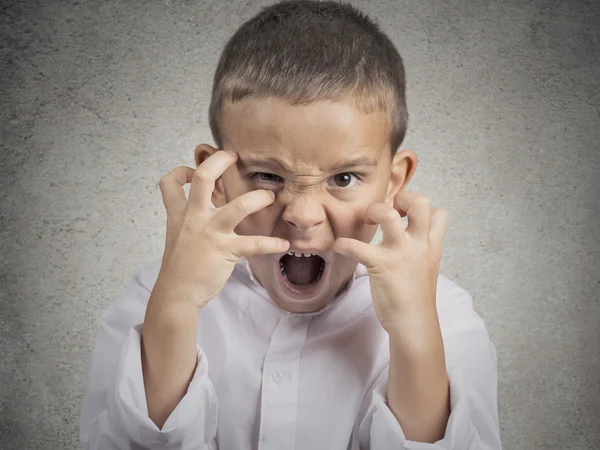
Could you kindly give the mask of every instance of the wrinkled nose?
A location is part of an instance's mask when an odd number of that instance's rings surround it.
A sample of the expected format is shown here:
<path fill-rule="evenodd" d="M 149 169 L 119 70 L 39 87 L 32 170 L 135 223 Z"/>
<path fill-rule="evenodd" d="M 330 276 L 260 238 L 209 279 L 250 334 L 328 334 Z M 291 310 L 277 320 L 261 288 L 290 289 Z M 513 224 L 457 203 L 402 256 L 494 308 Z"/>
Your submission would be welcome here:
<path fill-rule="evenodd" d="M 283 220 L 293 228 L 298 231 L 309 232 L 316 230 L 325 220 L 325 211 L 317 196 L 303 196 L 291 199 L 286 204 L 282 216 Z"/>

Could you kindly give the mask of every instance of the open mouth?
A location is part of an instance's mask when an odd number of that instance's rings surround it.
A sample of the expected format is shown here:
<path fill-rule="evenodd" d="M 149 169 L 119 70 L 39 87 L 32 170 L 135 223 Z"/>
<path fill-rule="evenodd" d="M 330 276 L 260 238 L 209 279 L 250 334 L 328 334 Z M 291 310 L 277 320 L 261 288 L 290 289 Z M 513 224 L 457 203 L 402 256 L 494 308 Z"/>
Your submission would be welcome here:
<path fill-rule="evenodd" d="M 298 253 L 290 252 L 282 257 L 279 261 L 280 271 L 285 280 L 299 288 L 307 287 L 318 282 L 322 277 L 325 267 L 325 260 L 319 256 L 314 254 Z"/>
<path fill-rule="evenodd" d="M 323 276 L 326 272 L 326 260 L 320 256 L 313 253 L 289 252 L 279 259 L 279 270 L 280 280 L 286 292 L 293 297 L 302 298 L 307 298 L 316 295 L 320 289 Z"/>

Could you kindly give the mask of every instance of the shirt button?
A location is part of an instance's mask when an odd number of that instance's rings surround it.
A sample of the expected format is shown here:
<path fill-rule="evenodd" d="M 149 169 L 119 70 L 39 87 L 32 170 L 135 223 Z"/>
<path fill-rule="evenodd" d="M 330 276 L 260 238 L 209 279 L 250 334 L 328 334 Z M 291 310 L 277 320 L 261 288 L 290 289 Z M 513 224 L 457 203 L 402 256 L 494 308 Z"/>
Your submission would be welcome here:
<path fill-rule="evenodd" d="M 285 383 L 287 377 L 285 373 L 281 372 L 274 372 L 271 376 L 272 380 L 278 385 Z"/>

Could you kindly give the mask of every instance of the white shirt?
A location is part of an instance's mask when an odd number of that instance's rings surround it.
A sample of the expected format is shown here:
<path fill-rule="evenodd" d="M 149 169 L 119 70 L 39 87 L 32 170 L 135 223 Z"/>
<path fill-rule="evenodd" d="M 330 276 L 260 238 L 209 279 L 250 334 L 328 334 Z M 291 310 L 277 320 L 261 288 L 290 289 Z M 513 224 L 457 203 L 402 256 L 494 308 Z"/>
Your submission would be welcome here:
<path fill-rule="evenodd" d="M 501 449 L 497 408 L 497 355 L 483 321 L 473 309 L 471 295 L 441 274 L 437 284 L 437 308 L 442 335 L 450 387 L 451 411 L 444 438 L 434 444 L 407 440 L 400 425 L 386 404 L 389 351 L 388 335 L 378 321 L 372 303 L 366 269 L 359 265 L 347 290 L 320 311 L 312 313 L 291 313 L 280 310 L 252 275 L 245 259 L 238 263 L 223 290 L 199 312 L 197 341 L 198 363 L 187 392 L 160 430 L 148 416 L 141 365 L 140 332 L 148 300 L 160 269 L 160 258 L 139 269 L 119 298 L 101 315 L 80 421 L 80 437 L 85 449 L 136 449 L 305 450 L 414 449 L 491 450 Z"/>

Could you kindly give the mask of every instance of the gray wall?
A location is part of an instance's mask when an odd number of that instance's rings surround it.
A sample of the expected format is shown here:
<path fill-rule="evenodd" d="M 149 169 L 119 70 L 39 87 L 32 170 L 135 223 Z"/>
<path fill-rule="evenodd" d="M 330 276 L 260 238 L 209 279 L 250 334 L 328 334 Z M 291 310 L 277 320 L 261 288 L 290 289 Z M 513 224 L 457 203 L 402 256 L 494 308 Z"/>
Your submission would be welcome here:
<path fill-rule="evenodd" d="M 505 449 L 591 449 L 600 447 L 599 217 L 600 67 L 600 1 L 394 1 L 353 2 L 375 18 L 396 43 L 406 63 L 410 125 L 404 146 L 418 153 L 421 162 L 409 188 L 424 193 L 450 214 L 441 271 L 469 291 L 487 324 L 499 356 L 499 406 L 502 436 Z M 207 115 L 212 77 L 223 44 L 238 26 L 270 1 L 182 1 L 122 2 L 114 1 L 3 1 L 0 12 L 1 79 L 0 230 L 0 447 L 7 449 L 78 448 L 78 418 L 98 316 L 117 296 L 138 267 L 162 254 L 165 216 L 157 181 L 178 164 L 193 166 L 193 149 L 199 142 L 211 143 Z"/>

